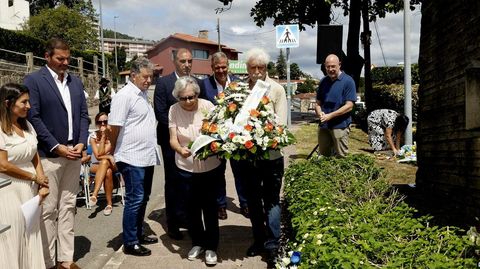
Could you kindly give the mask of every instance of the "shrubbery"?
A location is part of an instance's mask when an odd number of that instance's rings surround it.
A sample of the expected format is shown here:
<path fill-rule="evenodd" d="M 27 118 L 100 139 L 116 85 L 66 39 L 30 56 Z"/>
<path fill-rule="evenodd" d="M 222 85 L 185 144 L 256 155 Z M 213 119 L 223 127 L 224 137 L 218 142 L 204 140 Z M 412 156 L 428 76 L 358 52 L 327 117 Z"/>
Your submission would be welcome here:
<path fill-rule="evenodd" d="M 290 165 L 285 174 L 285 200 L 288 207 L 287 215 L 290 215 L 291 237 L 286 249 L 302 251 L 301 268 L 476 268 L 474 256 L 475 246 L 460 228 L 429 226 L 429 216 L 414 217 L 416 210 L 402 201 L 402 197 L 383 180 L 380 169 L 375 166 L 373 158 L 363 155 L 354 155 L 344 159 L 321 158 L 300 162 Z"/>

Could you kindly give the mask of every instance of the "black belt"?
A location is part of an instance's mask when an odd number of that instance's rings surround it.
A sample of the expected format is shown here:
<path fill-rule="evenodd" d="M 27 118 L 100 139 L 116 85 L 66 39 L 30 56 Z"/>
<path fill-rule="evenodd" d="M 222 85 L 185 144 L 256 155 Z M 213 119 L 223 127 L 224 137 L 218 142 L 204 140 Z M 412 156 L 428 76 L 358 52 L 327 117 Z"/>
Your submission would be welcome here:
<path fill-rule="evenodd" d="M 67 140 L 67 145 L 73 145 L 73 140 L 69 140 L 68 142 Z"/>

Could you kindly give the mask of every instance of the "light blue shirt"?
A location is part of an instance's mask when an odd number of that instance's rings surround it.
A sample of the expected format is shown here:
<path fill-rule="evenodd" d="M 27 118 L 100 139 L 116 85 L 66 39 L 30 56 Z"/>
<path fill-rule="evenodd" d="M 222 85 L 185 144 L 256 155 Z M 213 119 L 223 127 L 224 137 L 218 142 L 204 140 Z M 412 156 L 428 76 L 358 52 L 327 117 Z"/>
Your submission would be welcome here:
<path fill-rule="evenodd" d="M 109 115 L 109 124 L 115 126 L 121 126 L 117 141 L 114 156 L 116 162 L 123 162 L 133 166 L 144 167 L 160 164 L 159 152 L 157 147 L 156 130 L 156 121 L 153 108 L 148 101 L 147 91 L 143 92 L 131 82 L 129 81 L 127 85 L 120 90 L 112 99 L 111 112 Z"/>

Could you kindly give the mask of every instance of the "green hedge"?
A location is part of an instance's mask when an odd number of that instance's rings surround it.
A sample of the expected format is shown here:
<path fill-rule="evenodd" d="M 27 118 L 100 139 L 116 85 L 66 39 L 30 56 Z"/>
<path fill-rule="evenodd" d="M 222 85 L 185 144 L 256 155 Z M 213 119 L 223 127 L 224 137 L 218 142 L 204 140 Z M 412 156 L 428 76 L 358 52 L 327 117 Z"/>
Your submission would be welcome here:
<path fill-rule="evenodd" d="M 371 70 L 372 81 L 375 85 L 377 83 L 386 84 L 403 84 L 404 80 L 404 66 L 394 66 L 392 67 L 388 66 L 386 67 L 376 67 Z M 418 64 L 411 64 L 411 72 L 412 84 L 420 84 L 419 77 L 419 73 Z"/>
<path fill-rule="evenodd" d="M 42 58 L 44 57 L 45 49 L 45 41 L 25 34 L 21 31 L 14 31 L 0 28 L 0 48 L 17 52 L 22 53 L 32 52 L 36 56 Z M 93 62 L 93 56 L 96 55 L 101 59 L 101 54 L 97 51 L 86 51 L 70 50 L 73 57 L 82 57 L 86 61 Z M 25 56 L 0 51 L 0 58 L 9 61 L 21 63 L 26 63 Z M 39 61 L 37 58 L 34 63 L 36 65 L 44 65 L 46 61 Z M 87 63 L 84 63 L 84 68 L 92 70 L 93 66 Z M 111 56 L 106 57 L 110 58 Z"/>
<path fill-rule="evenodd" d="M 373 158 L 363 155 L 353 155 L 343 159 L 329 158 L 319 158 L 308 161 L 303 161 L 290 165 L 285 174 L 285 201 L 288 207 L 287 215 L 290 215 L 291 237 L 286 250 L 302 251 L 302 261 L 299 268 L 476 268 L 474 253 L 476 247 L 463 231 L 455 227 L 438 227 L 429 225 L 430 216 L 414 217 L 416 210 L 402 201 L 402 197 L 383 180 L 380 169 L 375 166 Z"/>

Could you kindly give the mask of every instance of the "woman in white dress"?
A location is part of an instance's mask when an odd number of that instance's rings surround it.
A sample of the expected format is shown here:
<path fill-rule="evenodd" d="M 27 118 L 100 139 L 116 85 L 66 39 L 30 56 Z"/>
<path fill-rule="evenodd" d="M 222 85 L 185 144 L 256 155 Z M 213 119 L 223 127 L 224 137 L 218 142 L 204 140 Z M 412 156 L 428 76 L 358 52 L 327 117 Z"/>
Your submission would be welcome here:
<path fill-rule="evenodd" d="M 40 231 L 40 219 L 33 225 L 30 231 L 26 231 L 24 218 L 21 208 L 22 204 L 39 194 L 41 203 L 48 194 L 48 180 L 44 173 L 37 150 L 37 144 L 36 133 L 32 126 L 26 119 L 30 106 L 28 89 L 21 85 L 10 83 L 0 87 L 0 178 L 11 180 L 11 184 L 0 190 L 0 223 L 10 225 L 10 229 L 0 235 L 0 268 L 17 269 L 29 268 L 30 269 L 45 268 Z"/>

